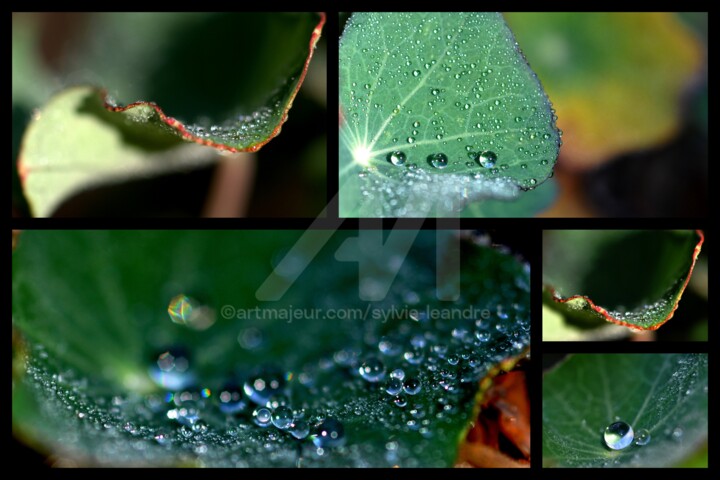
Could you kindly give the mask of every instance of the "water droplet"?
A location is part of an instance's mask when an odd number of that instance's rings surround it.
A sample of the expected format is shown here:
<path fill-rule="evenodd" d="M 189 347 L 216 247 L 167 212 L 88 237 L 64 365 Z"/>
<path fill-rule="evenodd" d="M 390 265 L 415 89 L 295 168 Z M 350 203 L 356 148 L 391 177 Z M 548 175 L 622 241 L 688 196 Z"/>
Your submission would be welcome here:
<path fill-rule="evenodd" d="M 420 125 L 421 125 L 419 121 L 416 121 L 413 123 L 413 127 L 416 128 L 420 127 Z"/>
<path fill-rule="evenodd" d="M 166 430 L 162 428 L 161 428 L 156 431 L 156 432 L 154 436 L 155 442 L 156 440 L 158 444 L 163 445 L 167 445 L 171 443 L 171 434 Z"/>
<path fill-rule="evenodd" d="M 267 371 L 260 374 L 253 376 L 246 381 L 243 386 L 243 390 L 248 398 L 258 405 L 265 405 L 271 397 L 282 393 L 285 386 L 285 378 L 282 372 L 274 371 Z"/>
<path fill-rule="evenodd" d="M 390 373 L 390 377 L 398 379 L 402 381 L 405 377 L 405 372 L 401 369 L 395 369 Z"/>
<path fill-rule="evenodd" d="M 243 393 L 240 387 L 234 384 L 226 384 L 220 391 L 218 397 L 220 410 L 224 413 L 229 414 L 239 413 L 247 408 L 247 402 L 245 401 Z"/>
<path fill-rule="evenodd" d="M 650 441 L 651 440 L 651 436 L 649 431 L 645 429 L 641 429 L 636 432 L 637 433 L 635 437 L 635 444 L 641 446 L 647 445 Z"/>
<path fill-rule="evenodd" d="M 412 73 L 414 77 L 418 77 L 421 73 L 421 71 L 419 70 L 414 70 Z"/>
<path fill-rule="evenodd" d="M 677 427 L 672 431 L 672 436 L 673 440 L 679 441 L 681 440 L 684 433 L 683 429 L 681 427 Z"/>
<path fill-rule="evenodd" d="M 193 384 L 196 380 L 195 375 L 191 372 L 189 355 L 184 349 L 175 347 L 162 351 L 151 365 L 149 369 L 149 373 L 152 379 L 160 386 L 172 390 L 181 390 L 186 388 Z"/>
<path fill-rule="evenodd" d="M 394 165 L 399 166 L 404 164 L 406 160 L 406 155 L 401 151 L 393 151 L 387 155 L 387 159 L 390 163 Z"/>
<path fill-rule="evenodd" d="M 448 159 L 446 155 L 442 153 L 438 153 L 430 155 L 427 159 L 429 164 L 434 167 L 440 169 L 447 167 L 448 163 Z"/>
<path fill-rule="evenodd" d="M 262 346 L 263 342 L 263 336 L 262 331 L 254 327 L 244 329 L 239 332 L 237 339 L 242 348 L 249 350 L 253 350 L 257 349 Z"/>
<path fill-rule="evenodd" d="M 391 338 L 387 337 L 382 337 L 378 343 L 378 349 L 383 355 L 390 356 L 394 356 L 399 355 L 402 351 L 402 345 L 395 341 Z"/>
<path fill-rule="evenodd" d="M 405 396 L 403 395 L 399 395 L 395 397 L 394 396 L 393 402 L 396 406 L 401 407 L 405 407 L 407 404 L 407 400 Z"/>
<path fill-rule="evenodd" d="M 309 426 L 308 422 L 302 419 L 297 419 L 290 425 L 289 430 L 292 436 L 298 439 L 304 439 L 309 433 Z"/>
<path fill-rule="evenodd" d="M 180 401 L 177 408 L 171 409 L 166 414 L 167 418 L 174 420 L 183 425 L 192 427 L 197 423 L 200 418 L 200 411 L 201 405 L 194 400 L 190 399 L 191 400 Z"/>
<path fill-rule="evenodd" d="M 406 379 L 403 385 L 403 391 L 409 395 L 414 395 L 420 392 L 421 388 L 421 382 L 417 378 L 411 377 Z"/>
<path fill-rule="evenodd" d="M 186 295 L 180 294 L 171 299 L 168 306 L 168 313 L 171 319 L 174 323 L 186 326 L 196 330 L 205 330 L 214 324 L 216 318 L 214 310 L 209 307 Z"/>
<path fill-rule="evenodd" d="M 314 445 L 319 448 L 324 448 L 340 446 L 345 443 L 344 429 L 343 425 L 338 421 L 332 418 L 328 418 L 321 423 L 317 428 L 316 432 L 311 437 Z"/>
<path fill-rule="evenodd" d="M 424 353 L 421 348 L 413 348 L 406 351 L 403 356 L 404 356 L 405 360 L 412 364 L 416 365 L 422 362 L 424 358 Z"/>
<path fill-rule="evenodd" d="M 411 144 L 414 143 L 415 139 L 412 137 L 408 137 L 407 139 L 407 143 Z"/>
<path fill-rule="evenodd" d="M 392 395 L 396 395 L 401 392 L 403 388 L 403 384 L 401 380 L 397 378 L 390 378 L 385 385 L 385 389 L 388 394 Z"/>
<path fill-rule="evenodd" d="M 433 96 L 437 96 L 440 92 L 440 90 L 435 88 L 434 87 L 431 91 L 431 93 Z"/>
<path fill-rule="evenodd" d="M 494 152 L 490 151 L 484 151 L 479 153 L 476 160 L 482 167 L 487 168 L 491 168 L 495 166 L 497 160 L 497 156 Z"/>
<path fill-rule="evenodd" d="M 276 428 L 281 429 L 285 429 L 289 428 L 293 420 L 293 414 L 291 409 L 285 406 L 281 406 L 273 410 L 271 418 L 272 423 Z"/>
<path fill-rule="evenodd" d="M 253 415 L 253 419 L 255 423 L 259 426 L 264 428 L 270 426 L 272 417 L 270 410 L 264 407 L 259 407 L 254 410 Z"/>
<path fill-rule="evenodd" d="M 531 185 L 535 185 L 537 184 L 537 180 L 533 178 L 529 179 L 529 184 Z"/>
<path fill-rule="evenodd" d="M 379 381 L 385 378 L 386 370 L 385 366 L 382 361 L 375 357 L 369 357 L 359 368 L 359 373 L 366 381 L 374 383 Z"/>
<path fill-rule="evenodd" d="M 634 434 L 631 426 L 625 422 L 619 421 L 611 424 L 605 429 L 604 436 L 604 441 L 609 448 L 615 450 L 620 450 L 626 448 L 633 442 Z"/>

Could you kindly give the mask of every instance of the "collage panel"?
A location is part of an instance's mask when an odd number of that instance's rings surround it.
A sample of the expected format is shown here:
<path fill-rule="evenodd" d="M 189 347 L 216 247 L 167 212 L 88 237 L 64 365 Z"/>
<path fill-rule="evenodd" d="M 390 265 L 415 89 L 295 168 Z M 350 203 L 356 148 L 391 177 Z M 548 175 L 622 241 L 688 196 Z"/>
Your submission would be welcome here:
<path fill-rule="evenodd" d="M 248 217 L 314 217 L 327 205 L 327 38 L 321 36 L 328 15 L 315 12 L 158 13 L 142 12 L 50 12 L 42 13 L 12 13 L 12 49 L 13 217 L 141 217 L 145 218 Z"/>
<path fill-rule="evenodd" d="M 708 396 L 708 353 L 673 354 L 669 353 L 571 353 L 571 354 L 543 354 L 542 421 L 542 464 L 544 468 L 601 468 L 616 467 L 657 468 L 663 467 L 708 468 L 709 403 Z"/>
<path fill-rule="evenodd" d="M 339 217 L 346 217 L 577 218 L 702 218 L 709 214 L 707 93 L 708 89 L 707 12 L 356 12 L 340 14 L 339 71 Z M 681 170 L 676 159 L 683 158 Z"/>
<path fill-rule="evenodd" d="M 543 290 L 542 337 L 544 341 L 601 341 L 624 340 L 649 341 L 707 341 L 709 328 L 708 259 L 702 249 L 705 241 L 705 233 L 700 230 L 545 230 L 543 234 L 542 275 Z"/>
<path fill-rule="evenodd" d="M 54 466 L 379 467 L 530 466 L 530 263 L 481 231 L 395 229 L 391 230 L 26 230 L 15 234 L 12 260 L 13 372 L 13 432 L 16 437 L 49 457 Z"/>

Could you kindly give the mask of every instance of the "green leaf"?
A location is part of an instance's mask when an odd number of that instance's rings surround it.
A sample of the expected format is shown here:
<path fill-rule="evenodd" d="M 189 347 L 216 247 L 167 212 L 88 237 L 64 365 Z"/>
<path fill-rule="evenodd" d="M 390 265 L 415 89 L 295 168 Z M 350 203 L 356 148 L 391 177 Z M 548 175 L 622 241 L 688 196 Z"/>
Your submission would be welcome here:
<path fill-rule="evenodd" d="M 162 122 L 157 111 L 149 105 L 143 105 L 118 113 L 107 111 L 99 93 L 91 87 L 76 87 L 65 90 L 50 101 L 25 132 L 22 152 L 18 163 L 20 176 L 33 216 L 49 217 L 68 197 L 93 185 L 122 181 L 135 177 L 156 175 L 163 172 L 193 168 L 216 160 L 215 151 L 200 146 L 187 144 L 168 126 Z"/>
<path fill-rule="evenodd" d="M 627 151 L 646 149 L 665 142 L 678 130 L 681 120 L 681 97 L 701 66 L 703 53 L 700 43 L 673 13 L 663 12 L 512 12 L 506 14 L 507 21 L 557 109 L 559 126 L 564 132 L 563 161 L 576 169 L 594 167 Z"/>
<path fill-rule="evenodd" d="M 597 328 L 605 320 L 639 330 L 655 330 L 672 318 L 691 275 L 703 242 L 703 232 L 688 230 L 665 231 L 613 230 L 561 230 L 545 232 L 543 247 L 543 275 L 545 304 L 563 313 L 569 322 L 583 328 Z"/>
<path fill-rule="evenodd" d="M 108 114 L 99 113 L 95 99 L 91 100 L 93 115 L 84 115 L 80 126 L 77 96 L 80 87 L 72 87 L 55 97 L 39 113 L 26 132 L 21 152 L 20 177 L 24 182 L 37 175 L 25 189 L 35 215 L 48 216 L 67 195 L 94 184 L 118 181 L 117 171 L 122 171 L 124 179 L 205 163 L 206 157 L 189 163 L 185 154 L 182 161 L 165 164 L 166 159 L 158 160 L 156 153 L 184 141 L 207 145 L 230 152 L 256 151 L 279 133 L 304 77 L 325 20 L 324 15 L 312 13 L 163 14 L 155 13 L 109 13 L 87 15 L 87 28 L 81 33 L 62 72 L 63 80 L 96 86 L 95 96 L 103 101 Z M 23 76 L 28 55 L 26 51 L 14 65 L 13 83 L 31 82 Z M 89 141 L 97 131 L 109 136 L 113 128 L 119 141 L 99 143 Z M 27 98 L 37 89 L 13 89 L 13 97 Z M 127 139 L 125 126 L 132 122 L 133 138 Z M 177 157 L 177 152 L 167 150 L 164 157 Z M 57 182 L 58 174 L 71 180 Z M 165 139 L 159 144 L 153 142 L 161 137 Z M 93 95 L 84 89 L 87 98 Z"/>
<path fill-rule="evenodd" d="M 550 104 L 537 78 L 527 64 L 502 16 L 497 13 L 354 13 L 348 21 L 340 42 L 340 216 L 456 216 L 466 205 L 488 199 L 513 200 L 524 190 L 536 187 L 549 177 L 558 154 L 560 141 Z M 404 161 L 391 163 L 390 157 L 396 150 Z"/>
<path fill-rule="evenodd" d="M 708 435 L 708 354 L 575 354 L 544 375 L 543 382 L 543 467 L 663 467 L 674 466 L 704 445 Z M 636 439 L 641 429 L 650 433 L 650 443 L 641 446 L 634 443 L 621 450 L 611 450 L 604 441 L 605 428 L 618 420 L 631 425 Z"/>
<path fill-rule="evenodd" d="M 304 466 L 451 466 L 473 414 L 481 376 L 496 374 L 498 364 L 525 352 L 529 345 L 529 269 L 513 256 L 478 244 L 465 236 L 458 245 L 450 232 L 389 231 L 385 240 L 381 231 L 314 231 L 25 231 L 13 254 L 13 325 L 17 336 L 13 383 L 13 430 L 39 448 L 85 463 L 107 465 Z M 296 440 L 285 430 L 254 425 L 251 407 L 232 418 L 218 412 L 218 398 L 223 384 L 233 377 L 241 384 L 274 366 L 283 374 L 292 408 L 303 408 L 313 434 L 321 415 L 343 422 L 346 445 L 318 450 L 308 438 Z M 210 389 L 195 430 L 167 417 L 166 391 L 151 381 L 148 370 L 168 344 L 187 348 L 197 390 Z M 403 394 L 408 405 L 397 405 L 382 383 L 370 383 L 357 375 L 360 365 L 377 355 L 389 371 L 400 368 L 421 382 L 417 395 Z M 168 316 L 168 301 L 181 293 L 195 298 L 205 313 L 215 324 L 174 323 Z M 389 284 L 388 296 L 374 301 L 360 299 L 358 291 L 371 295 Z M 460 269 L 459 284 L 447 267 L 458 251 Z M 457 285 L 461 296 L 456 300 L 438 300 L 450 296 Z M 288 289 L 278 301 L 258 300 L 281 292 Z M 438 272 L 433 258 L 444 259 Z"/>
<path fill-rule="evenodd" d="M 500 200 L 486 200 L 481 202 L 469 204 L 462 212 L 461 217 L 500 217 L 509 218 L 532 217 L 546 209 L 556 200 L 558 193 L 558 187 L 557 182 L 553 179 L 549 179 L 537 188 L 527 192 L 520 196 L 515 200 L 506 201 Z"/>

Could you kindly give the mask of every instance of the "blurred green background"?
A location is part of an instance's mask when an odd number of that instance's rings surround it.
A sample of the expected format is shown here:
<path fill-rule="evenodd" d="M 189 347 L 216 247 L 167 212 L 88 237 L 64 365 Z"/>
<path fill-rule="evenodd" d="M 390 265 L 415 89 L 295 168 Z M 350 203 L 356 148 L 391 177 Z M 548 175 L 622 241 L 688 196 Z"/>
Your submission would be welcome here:
<path fill-rule="evenodd" d="M 506 18 L 531 66 L 538 75 L 558 114 L 558 127 L 565 133 L 555 174 L 560 192 L 554 204 L 540 216 L 549 217 L 702 217 L 708 214 L 708 108 L 707 13 L 584 13 L 506 13 Z"/>

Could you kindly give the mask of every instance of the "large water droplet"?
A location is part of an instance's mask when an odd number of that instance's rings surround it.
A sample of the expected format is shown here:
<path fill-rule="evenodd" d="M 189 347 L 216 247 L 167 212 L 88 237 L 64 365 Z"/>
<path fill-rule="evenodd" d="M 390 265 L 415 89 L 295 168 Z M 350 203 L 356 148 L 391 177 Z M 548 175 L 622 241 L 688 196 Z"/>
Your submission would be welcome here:
<path fill-rule="evenodd" d="M 645 429 L 641 429 L 636 432 L 635 440 L 635 444 L 641 446 L 647 445 L 650 441 L 651 440 L 651 436 L 649 431 Z"/>
<path fill-rule="evenodd" d="M 633 442 L 634 434 L 631 426 L 625 422 L 619 421 L 611 424 L 605 429 L 604 436 L 604 441 L 609 448 L 615 450 L 620 450 L 626 448 Z"/>
<path fill-rule="evenodd" d="M 257 407 L 253 413 L 253 419 L 255 423 L 259 426 L 264 428 L 270 426 L 272 417 L 270 410 L 264 407 Z"/>
<path fill-rule="evenodd" d="M 156 359 L 149 368 L 149 373 L 152 379 L 160 386 L 172 390 L 181 390 L 186 388 L 193 384 L 196 380 L 195 376 L 190 369 L 190 359 L 188 354 L 183 348 L 171 348 L 160 352 Z"/>
<path fill-rule="evenodd" d="M 390 163 L 394 165 L 399 166 L 404 164 L 406 160 L 406 155 L 401 151 L 392 151 L 394 152 L 390 152 L 387 156 L 387 159 Z"/>
<path fill-rule="evenodd" d="M 186 326 L 196 330 L 205 330 L 214 324 L 216 316 L 213 309 L 184 294 L 180 294 L 171 299 L 168 306 L 168 313 L 171 319 L 174 323 Z"/>
<path fill-rule="evenodd" d="M 343 425 L 338 421 L 332 418 L 328 418 L 321 423 L 317 428 L 316 432 L 311 437 L 314 445 L 319 448 L 335 447 L 343 445 L 345 440 Z"/>
<path fill-rule="evenodd" d="M 229 414 L 239 413 L 247 408 L 247 403 L 244 397 L 243 392 L 240 387 L 234 384 L 226 384 L 220 391 L 218 397 L 220 410 L 224 413 Z"/>
<path fill-rule="evenodd" d="M 482 167 L 487 168 L 491 168 L 495 166 L 497 160 L 497 156 L 494 152 L 490 151 L 484 151 L 479 153 L 476 160 Z"/>
<path fill-rule="evenodd" d="M 293 420 L 293 414 L 291 409 L 285 406 L 281 406 L 273 410 L 271 420 L 274 426 L 279 429 L 285 429 L 289 428 Z"/>
<path fill-rule="evenodd" d="M 386 371 L 385 366 L 382 361 L 375 357 L 370 357 L 360 366 L 359 371 L 360 375 L 369 382 L 377 382 L 381 380 L 385 377 Z"/>
<path fill-rule="evenodd" d="M 428 156 L 428 163 L 435 168 L 442 169 L 448 166 L 448 159 L 446 155 L 442 153 L 436 153 Z"/>
<path fill-rule="evenodd" d="M 403 389 L 406 393 L 410 395 L 414 395 L 420 392 L 421 388 L 421 382 L 417 378 L 411 377 L 406 379 L 403 385 Z"/>
<path fill-rule="evenodd" d="M 289 430 L 292 436 L 298 439 L 303 439 L 308 436 L 309 432 L 309 426 L 308 422 L 302 419 L 297 419 L 290 425 Z"/>
<path fill-rule="evenodd" d="M 396 395 L 400 393 L 403 389 L 403 385 L 402 381 L 397 378 L 390 378 L 386 384 L 385 387 L 386 392 L 391 395 Z"/>
<path fill-rule="evenodd" d="M 281 372 L 273 371 L 267 371 L 251 377 L 243 384 L 243 389 L 248 398 L 258 405 L 265 405 L 271 397 L 282 393 L 285 385 L 285 378 Z"/>
<path fill-rule="evenodd" d="M 411 348 L 405 352 L 403 356 L 405 360 L 414 365 L 420 364 L 424 359 L 424 351 L 420 348 Z"/>

